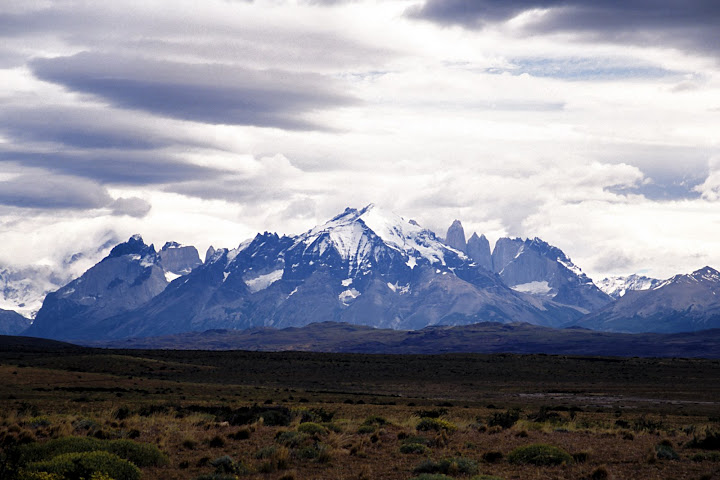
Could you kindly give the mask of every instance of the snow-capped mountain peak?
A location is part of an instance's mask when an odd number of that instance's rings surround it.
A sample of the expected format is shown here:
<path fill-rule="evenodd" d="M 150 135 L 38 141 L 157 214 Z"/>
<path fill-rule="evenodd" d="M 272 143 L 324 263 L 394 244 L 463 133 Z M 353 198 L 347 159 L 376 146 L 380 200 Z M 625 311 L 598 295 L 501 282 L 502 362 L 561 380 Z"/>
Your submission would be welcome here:
<path fill-rule="evenodd" d="M 645 290 L 657 288 L 661 281 L 657 279 L 635 274 L 627 276 L 616 276 L 608 277 L 598 282 L 598 287 L 613 298 L 617 299 L 625 295 L 628 291 Z"/>
<path fill-rule="evenodd" d="M 361 271 L 374 258 L 377 261 L 379 250 L 393 250 L 405 259 L 405 262 L 415 263 L 422 259 L 432 264 L 446 265 L 446 256 L 448 252 L 464 258 L 464 254 L 441 243 L 431 231 L 424 229 L 418 223 L 379 208 L 372 204 L 360 209 L 347 208 L 344 212 L 323 224 L 310 230 L 298 238 L 294 246 L 302 245 L 305 253 L 314 252 L 322 257 L 329 248 L 337 252 L 342 261 L 349 263 L 350 273 Z M 410 261 L 410 258 L 415 258 L 416 262 Z"/>

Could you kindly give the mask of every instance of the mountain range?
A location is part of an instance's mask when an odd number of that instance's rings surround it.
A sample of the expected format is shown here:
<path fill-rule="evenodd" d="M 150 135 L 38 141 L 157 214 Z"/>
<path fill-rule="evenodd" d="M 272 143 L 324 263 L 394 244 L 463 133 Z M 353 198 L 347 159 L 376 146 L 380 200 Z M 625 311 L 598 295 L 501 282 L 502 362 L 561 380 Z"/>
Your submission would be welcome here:
<path fill-rule="evenodd" d="M 635 278 L 606 283 L 604 292 L 558 248 L 538 239 L 500 238 L 491 252 L 486 236 L 473 233 L 467 241 L 461 222 L 453 221 L 444 240 L 415 222 L 370 205 L 360 210 L 349 208 L 325 223 L 294 237 L 264 232 L 232 249 L 210 247 L 202 263 L 195 248 L 168 241 L 159 252 L 137 235 L 114 247 L 109 255 L 78 278 L 47 295 L 33 323 L 23 334 L 54 339 L 87 341 L 160 336 L 219 329 L 288 328 L 326 321 L 410 331 L 433 326 L 460 326 L 481 322 L 522 323 L 555 328 L 576 325 L 600 330 L 624 332 L 681 332 L 720 327 L 720 308 L 715 299 L 720 288 L 720 273 L 708 267 L 689 275 L 679 275 L 661 283 Z M 620 283 L 624 294 L 617 294 Z"/>

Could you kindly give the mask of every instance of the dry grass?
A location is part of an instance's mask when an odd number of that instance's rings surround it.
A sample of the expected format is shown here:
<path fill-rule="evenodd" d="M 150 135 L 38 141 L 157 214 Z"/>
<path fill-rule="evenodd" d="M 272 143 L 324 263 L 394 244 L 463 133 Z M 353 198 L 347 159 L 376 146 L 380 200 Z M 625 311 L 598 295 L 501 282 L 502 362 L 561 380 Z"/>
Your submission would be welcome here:
<path fill-rule="evenodd" d="M 693 480 L 719 478 L 720 462 L 686 445 L 700 432 L 720 430 L 718 407 L 705 388 L 717 379 L 717 365 L 711 364 L 694 379 L 696 402 L 680 401 L 673 391 L 658 397 L 659 386 L 644 384 L 622 390 L 605 378 L 603 386 L 614 392 L 612 397 L 597 393 L 598 385 L 591 378 L 586 385 L 575 382 L 572 393 L 547 393 L 543 384 L 515 382 L 509 390 L 503 382 L 468 385 L 451 377 L 419 375 L 414 381 L 405 373 L 397 374 L 397 391 L 392 391 L 392 374 L 383 385 L 381 394 L 375 390 L 376 380 L 354 377 L 351 393 L 337 387 L 332 356 L 323 364 L 328 380 L 308 385 L 307 377 L 282 385 L 272 381 L 213 381 L 213 375 L 241 368 L 216 352 L 213 357 L 157 359 L 114 354 L 96 357 L 91 365 L 79 358 L 55 359 L 41 355 L 5 360 L 0 365 L 0 435 L 22 435 L 40 442 L 71 435 L 128 438 L 155 445 L 168 455 L 169 465 L 143 469 L 143 479 L 189 479 L 214 472 L 211 462 L 226 455 L 249 471 L 238 476 L 250 479 L 409 479 L 423 459 L 467 458 L 477 462 L 479 473 L 508 479 L 600 479 L 684 479 Z M 253 405 L 289 408 L 293 416 L 289 426 L 271 426 L 258 419 L 242 426 L 212 413 L 193 411 L 192 405 L 234 409 Z M 537 443 L 558 446 L 578 460 L 561 466 L 541 467 L 511 464 L 506 457 L 514 448 Z M 315 411 L 333 414 L 331 422 L 314 421 L 323 428 L 304 427 L 306 438 L 293 447 L 280 444 L 275 437 L 282 431 L 297 432 L 303 418 Z M 440 419 L 456 426 L 457 430 L 417 431 L 419 410 L 446 409 Z M 519 407 L 519 420 L 509 428 L 485 426 L 489 417 Z M 428 454 L 399 453 L 405 438 L 422 437 L 428 444 Z M 655 448 L 663 441 L 679 454 L 679 460 L 659 459 Z M 355 360 L 360 371 L 368 357 L 341 356 L 336 362 L 345 371 Z M 652 402 L 641 394 L 655 393 Z M 357 430 L 362 426 L 372 426 L 362 433 Z M 84 363 L 91 371 L 78 371 Z"/>

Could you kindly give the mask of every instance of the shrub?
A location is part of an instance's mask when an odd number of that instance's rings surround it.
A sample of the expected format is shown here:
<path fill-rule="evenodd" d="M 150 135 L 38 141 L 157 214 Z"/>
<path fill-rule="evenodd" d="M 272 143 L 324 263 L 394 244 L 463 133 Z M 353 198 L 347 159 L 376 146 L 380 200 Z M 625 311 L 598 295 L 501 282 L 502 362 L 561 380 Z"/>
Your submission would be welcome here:
<path fill-rule="evenodd" d="M 500 477 L 495 476 L 482 474 L 480 475 L 474 476 L 469 480 L 504 480 Z"/>
<path fill-rule="evenodd" d="M 403 444 L 413 443 L 420 444 L 427 446 L 431 446 L 434 443 L 433 440 L 420 436 L 409 436 L 411 437 L 407 437 L 403 440 Z"/>
<path fill-rule="evenodd" d="M 679 456 L 671 446 L 664 444 L 660 444 L 655 447 L 655 454 L 658 459 L 669 460 L 678 460 Z"/>
<path fill-rule="evenodd" d="M 493 427 L 497 426 L 506 429 L 510 428 L 519 420 L 520 416 L 520 409 L 510 409 L 505 412 L 498 412 L 494 413 L 489 417 L 487 422 L 488 426 Z"/>
<path fill-rule="evenodd" d="M 483 460 L 489 463 L 493 463 L 498 461 L 502 459 L 503 458 L 503 454 L 501 452 L 497 451 L 491 451 L 484 453 L 482 456 Z"/>
<path fill-rule="evenodd" d="M 578 463 L 582 463 L 586 462 L 590 458 L 590 454 L 587 452 L 579 452 L 572 455 L 574 462 Z"/>
<path fill-rule="evenodd" d="M 306 434 L 295 431 L 281 431 L 276 434 L 275 438 L 276 442 L 286 446 L 290 448 L 296 448 L 306 443 L 310 440 L 310 437 Z"/>
<path fill-rule="evenodd" d="M 451 432 L 457 430 L 457 426 L 450 422 L 442 419 L 436 418 L 430 418 L 426 417 L 421 419 L 416 428 L 417 430 L 422 431 L 428 431 L 432 430 L 437 431 L 441 431 L 443 430 Z"/>
<path fill-rule="evenodd" d="M 297 427 L 297 431 L 309 435 L 323 435 L 327 433 L 327 429 L 321 425 L 313 422 L 306 422 L 301 424 Z"/>
<path fill-rule="evenodd" d="M 30 471 L 41 471 L 59 475 L 63 478 L 88 478 L 96 472 L 104 474 L 115 480 L 140 480 L 140 471 L 136 466 L 114 454 L 104 451 L 93 451 L 91 452 L 67 453 L 56 456 L 50 460 L 31 463 L 26 467 Z"/>
<path fill-rule="evenodd" d="M 375 415 L 369 417 L 362 423 L 365 425 L 374 425 L 383 426 L 388 424 L 389 422 L 383 417 Z"/>
<path fill-rule="evenodd" d="M 273 456 L 277 450 L 277 446 L 269 446 L 261 449 L 256 452 L 255 457 L 257 459 L 265 459 L 269 458 Z"/>
<path fill-rule="evenodd" d="M 86 437 L 65 437 L 52 440 L 42 444 L 37 443 L 24 446 L 20 452 L 24 462 L 32 462 L 51 459 L 60 454 L 102 451 L 111 453 L 131 462 L 139 467 L 155 466 L 167 463 L 167 457 L 154 445 L 135 442 L 124 439 L 107 441 Z"/>
<path fill-rule="evenodd" d="M 448 413 L 448 408 L 438 408 L 440 409 L 428 410 L 418 410 L 414 412 L 418 417 L 425 418 L 438 418 Z"/>
<path fill-rule="evenodd" d="M 400 452 L 404 454 L 424 454 L 428 452 L 429 448 L 423 444 L 415 443 L 404 443 L 400 448 Z"/>
<path fill-rule="evenodd" d="M 572 463 L 573 459 L 567 452 L 557 447 L 545 444 L 533 444 L 525 446 L 519 447 L 515 449 L 509 454 L 507 458 L 510 463 L 519 465 L 526 464 L 530 464 L 539 466 L 567 464 Z"/>
<path fill-rule="evenodd" d="M 225 441 L 221 436 L 217 435 L 208 440 L 208 445 L 213 448 L 220 448 L 225 446 Z"/>
<path fill-rule="evenodd" d="M 37 416 L 26 419 L 21 423 L 24 425 L 29 426 L 33 428 L 45 427 L 50 425 L 50 421 L 48 417 L 44 416 Z"/>
<path fill-rule="evenodd" d="M 424 461 L 414 469 L 414 473 L 430 473 L 453 474 L 462 474 L 469 475 L 477 473 L 478 467 L 476 461 L 463 457 L 458 457 L 454 458 L 449 458 L 438 461 L 437 462 L 430 459 Z"/>
<path fill-rule="evenodd" d="M 250 438 L 251 434 L 251 433 L 250 429 L 246 428 L 242 428 L 237 431 L 238 432 L 228 434 L 228 438 L 236 440 L 245 440 Z"/>
<path fill-rule="evenodd" d="M 319 406 L 318 408 L 313 408 L 308 410 L 304 409 L 300 410 L 300 423 L 311 422 L 321 423 L 324 422 L 330 422 L 334 418 L 335 412 L 329 412 Z"/>
<path fill-rule="evenodd" d="M 703 437 L 694 436 L 692 440 L 686 445 L 691 448 L 698 448 L 708 450 L 720 450 L 720 432 L 711 431 L 710 429 L 706 429 L 705 434 Z"/>
<path fill-rule="evenodd" d="M 194 478 L 194 480 L 237 480 L 237 477 L 235 475 L 221 474 L 213 473 L 215 474 L 205 474 Z"/>
<path fill-rule="evenodd" d="M 409 480 L 455 480 L 451 477 L 443 474 L 432 474 L 424 473 L 413 478 Z"/>
<path fill-rule="evenodd" d="M 211 466 L 215 467 L 217 474 L 245 474 L 250 473 L 247 467 L 240 461 L 235 462 L 230 456 L 226 455 L 215 459 L 210 462 Z"/>
<path fill-rule="evenodd" d="M 375 432 L 377 428 L 373 425 L 362 425 L 358 427 L 357 432 L 359 434 L 371 434 Z"/>
<path fill-rule="evenodd" d="M 591 474 L 589 478 L 591 480 L 607 480 L 609 477 L 609 475 L 606 469 L 606 468 L 601 466 L 594 470 Z"/>
<path fill-rule="evenodd" d="M 692 461 L 697 462 L 707 461 L 720 462 L 720 452 L 711 452 L 707 453 L 703 452 L 704 453 L 698 453 L 692 456 L 691 459 Z"/>

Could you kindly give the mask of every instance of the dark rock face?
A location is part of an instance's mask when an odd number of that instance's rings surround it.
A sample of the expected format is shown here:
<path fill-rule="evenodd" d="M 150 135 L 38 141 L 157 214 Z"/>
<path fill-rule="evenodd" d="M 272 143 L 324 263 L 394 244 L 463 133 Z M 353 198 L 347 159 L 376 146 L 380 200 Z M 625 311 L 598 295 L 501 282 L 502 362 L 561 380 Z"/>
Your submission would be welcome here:
<path fill-rule="evenodd" d="M 20 335 L 30 326 L 31 320 L 13 311 L 9 310 L 0 309 L 0 335 Z"/>
<path fill-rule="evenodd" d="M 603 309 L 578 321 L 577 325 L 598 330 L 622 332 L 651 332 L 666 333 L 705 330 L 720 327 L 720 272 L 710 267 L 705 267 L 690 274 L 678 275 L 657 285 L 653 289 L 629 291 L 615 302 Z"/>
<path fill-rule="evenodd" d="M 212 256 L 214 255 L 216 251 L 214 247 L 212 245 L 208 247 L 208 248 L 205 255 L 205 259 L 203 263 L 207 263 Z"/>
<path fill-rule="evenodd" d="M 162 267 L 167 271 L 177 275 L 186 275 L 194 268 L 202 263 L 197 250 L 194 246 L 183 246 L 175 242 L 167 242 L 158 254 Z"/>
<path fill-rule="evenodd" d="M 448 229 L 445 241 L 446 244 L 451 247 L 462 252 L 466 252 L 467 247 L 465 234 L 463 226 L 459 220 L 455 220 Z"/>
<path fill-rule="evenodd" d="M 161 293 L 136 310 L 125 312 L 103 321 L 95 331 L 104 338 L 117 338 L 158 335 L 213 329 L 242 329 L 265 326 L 280 327 L 301 326 L 320 321 L 340 321 L 377 327 L 415 329 L 437 324 L 458 325 L 487 320 L 503 322 L 521 321 L 550 325 L 565 324 L 581 316 L 578 311 L 546 300 L 540 301 L 514 291 L 503 284 L 499 277 L 443 244 L 432 232 L 402 218 L 369 206 L 361 210 L 349 209 L 325 223 L 297 237 L 283 237 L 267 232 L 233 250 L 220 249 L 185 277 L 172 283 Z"/>
<path fill-rule="evenodd" d="M 58 339 L 80 339 L 93 338 L 93 327 L 103 320 L 117 314 L 137 308 L 164 290 L 167 285 L 165 275 L 153 246 L 145 244 L 140 236 L 136 235 L 114 248 L 108 256 L 81 276 L 58 290 L 47 295 L 35 320 L 26 333 L 27 335 Z"/>
<path fill-rule="evenodd" d="M 561 250 L 537 238 L 529 240 L 501 238 L 496 244 L 493 254 L 493 267 L 507 285 L 518 291 L 551 298 L 555 302 L 579 308 L 586 312 L 595 311 L 611 302 L 610 297 L 595 286 L 590 278 L 585 275 Z"/>
<path fill-rule="evenodd" d="M 484 234 L 479 237 L 474 232 L 467 243 L 467 248 L 466 252 L 470 257 L 473 260 L 482 267 L 489 271 L 493 271 L 492 255 L 490 249 L 489 242 Z"/>
<path fill-rule="evenodd" d="M 518 253 L 524 242 L 521 238 L 516 238 L 513 239 L 505 237 L 497 240 L 492 254 L 493 272 L 500 273 L 504 267 L 511 263 Z"/>

